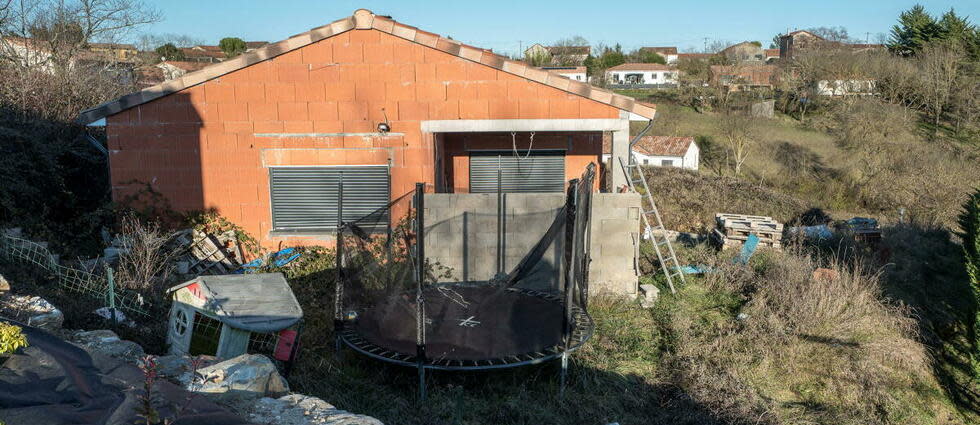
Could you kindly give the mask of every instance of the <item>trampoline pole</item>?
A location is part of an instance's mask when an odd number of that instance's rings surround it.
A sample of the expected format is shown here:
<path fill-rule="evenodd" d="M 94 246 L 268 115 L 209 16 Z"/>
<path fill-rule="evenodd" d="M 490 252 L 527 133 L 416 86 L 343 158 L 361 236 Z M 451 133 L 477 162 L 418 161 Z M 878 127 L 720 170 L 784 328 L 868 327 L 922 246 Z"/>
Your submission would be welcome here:
<path fill-rule="evenodd" d="M 560 382 L 559 393 L 559 398 L 563 397 L 566 384 L 568 364 L 568 352 L 567 350 L 562 353 L 561 362 Z"/>
<path fill-rule="evenodd" d="M 416 190 L 416 272 L 417 286 L 416 293 L 417 345 L 417 351 L 416 356 L 419 379 L 419 391 L 420 401 L 425 401 L 426 397 L 425 382 L 425 370 L 424 366 L 426 358 L 425 347 L 425 315 L 423 289 L 425 277 L 424 218 L 424 183 L 416 183 Z"/>
<path fill-rule="evenodd" d="M 335 289 L 335 306 L 334 328 L 335 336 L 335 352 L 340 358 L 342 345 L 341 336 L 343 330 L 344 322 L 343 324 L 342 300 L 345 281 L 345 255 L 343 247 L 343 195 L 344 177 L 341 171 L 338 194 L 337 223 L 336 246 L 336 265 L 338 276 Z"/>

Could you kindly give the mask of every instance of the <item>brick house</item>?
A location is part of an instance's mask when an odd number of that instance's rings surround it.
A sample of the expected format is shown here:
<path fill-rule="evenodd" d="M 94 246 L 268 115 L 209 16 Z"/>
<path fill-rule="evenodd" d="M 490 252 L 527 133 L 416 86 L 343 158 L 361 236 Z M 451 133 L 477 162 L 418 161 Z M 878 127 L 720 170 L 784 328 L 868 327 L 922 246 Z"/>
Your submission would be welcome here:
<path fill-rule="evenodd" d="M 567 180 L 579 176 L 586 165 L 601 159 L 603 134 L 612 139 L 615 157 L 627 156 L 630 120 L 651 121 L 655 113 L 653 106 L 508 59 L 361 9 L 351 16 L 84 111 L 78 121 L 88 123 L 105 119 L 114 200 L 120 200 L 150 185 L 179 212 L 213 208 L 257 237 L 266 248 L 282 244 L 331 243 L 340 177 L 344 178 L 344 214 L 363 214 L 411 191 L 417 181 L 437 192 L 480 192 L 495 187 L 496 169 L 509 173 L 518 151 L 522 169 L 535 175 L 518 179 L 517 192 L 560 192 Z M 617 164 L 606 173 L 613 188 L 625 184 L 625 175 Z"/>

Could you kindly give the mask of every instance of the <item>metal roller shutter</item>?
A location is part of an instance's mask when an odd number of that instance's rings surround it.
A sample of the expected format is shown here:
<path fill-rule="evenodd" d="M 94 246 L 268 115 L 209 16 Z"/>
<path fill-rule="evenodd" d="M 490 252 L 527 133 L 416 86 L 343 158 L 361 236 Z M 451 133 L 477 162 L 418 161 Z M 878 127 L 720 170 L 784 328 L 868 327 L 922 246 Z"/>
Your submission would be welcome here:
<path fill-rule="evenodd" d="M 340 167 L 270 167 L 270 176 L 273 228 L 277 231 L 331 230 L 336 228 L 337 221 L 339 188 L 342 174 L 344 187 L 343 212 L 345 221 L 363 220 L 362 227 L 383 229 L 388 223 L 387 213 L 379 213 L 376 217 L 371 215 L 388 204 L 390 197 L 388 166 L 344 166 Z"/>
<path fill-rule="evenodd" d="M 470 152 L 470 193 L 496 193 L 498 189 L 497 185 L 498 165 L 501 171 L 501 191 L 509 193 L 558 192 L 563 192 L 565 185 L 565 158 L 564 151 L 532 151 L 526 159 L 523 154 L 519 158 L 509 151 L 504 152 Z"/>

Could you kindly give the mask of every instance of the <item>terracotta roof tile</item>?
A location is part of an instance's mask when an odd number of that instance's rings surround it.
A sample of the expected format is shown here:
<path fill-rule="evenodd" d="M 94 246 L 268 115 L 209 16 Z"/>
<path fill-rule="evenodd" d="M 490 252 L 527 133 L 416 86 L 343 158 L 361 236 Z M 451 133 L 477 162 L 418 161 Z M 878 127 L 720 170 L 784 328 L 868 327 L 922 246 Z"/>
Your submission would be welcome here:
<path fill-rule="evenodd" d="M 673 67 L 667 65 L 652 63 L 626 63 L 608 68 L 608 71 L 658 71 L 673 70 Z"/>
<path fill-rule="evenodd" d="M 651 156 L 684 156 L 691 144 L 694 144 L 694 137 L 647 136 L 643 136 L 634 146 L 635 152 Z M 603 153 L 607 154 L 611 152 L 611 139 L 603 137 Z"/>
<path fill-rule="evenodd" d="M 460 57 L 584 97 L 636 114 L 648 119 L 654 119 L 655 106 L 636 102 L 633 98 L 621 95 L 580 82 L 569 80 L 556 72 L 533 68 L 521 62 L 510 60 L 489 50 L 468 46 L 447 38 L 396 22 L 388 17 L 377 16 L 365 9 L 359 9 L 355 14 L 276 43 L 271 43 L 223 62 L 215 63 L 177 79 L 150 87 L 83 111 L 77 120 L 88 123 L 132 107 L 221 76 L 253 64 L 305 46 L 325 38 L 358 28 L 378 30 L 426 46 L 442 50 Z M 217 52 L 182 48 L 186 53 L 207 54 L 218 56 Z"/>

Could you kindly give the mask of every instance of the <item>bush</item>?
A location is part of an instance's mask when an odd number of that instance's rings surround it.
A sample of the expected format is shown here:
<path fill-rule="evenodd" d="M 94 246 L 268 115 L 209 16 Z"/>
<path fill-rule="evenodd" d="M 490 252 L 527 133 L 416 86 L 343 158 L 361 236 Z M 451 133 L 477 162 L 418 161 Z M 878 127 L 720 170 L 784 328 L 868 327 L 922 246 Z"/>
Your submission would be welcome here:
<path fill-rule="evenodd" d="M 26 337 L 22 332 L 22 328 L 12 324 L 0 322 L 0 354 L 10 354 L 14 353 L 19 349 L 27 346 L 28 344 Z"/>
<path fill-rule="evenodd" d="M 668 331 L 672 334 L 674 354 L 669 362 L 675 381 L 698 402 L 736 423 L 823 423 L 846 424 L 891 423 L 936 423 L 951 417 L 938 383 L 930 373 L 930 359 L 925 348 L 917 340 L 917 327 L 907 309 L 884 298 L 877 276 L 831 261 L 836 277 L 817 279 L 812 272 L 820 263 L 815 259 L 789 253 L 766 251 L 755 257 L 751 268 L 734 266 L 726 259 L 714 259 L 716 271 L 689 285 L 658 307 L 668 319 Z"/>
<path fill-rule="evenodd" d="M 980 305 L 980 190 L 977 190 L 964 205 L 964 209 L 959 218 L 961 231 L 960 235 L 963 241 L 964 262 L 966 271 L 977 306 Z M 972 337 L 974 361 L 974 374 L 980 376 L 980 364 L 980 336 L 980 309 L 974 312 L 974 318 L 971 331 Z"/>

